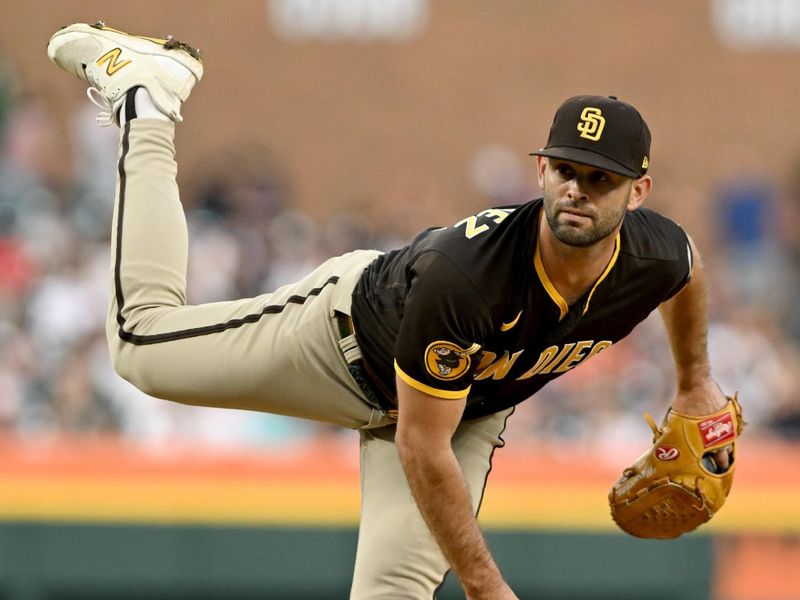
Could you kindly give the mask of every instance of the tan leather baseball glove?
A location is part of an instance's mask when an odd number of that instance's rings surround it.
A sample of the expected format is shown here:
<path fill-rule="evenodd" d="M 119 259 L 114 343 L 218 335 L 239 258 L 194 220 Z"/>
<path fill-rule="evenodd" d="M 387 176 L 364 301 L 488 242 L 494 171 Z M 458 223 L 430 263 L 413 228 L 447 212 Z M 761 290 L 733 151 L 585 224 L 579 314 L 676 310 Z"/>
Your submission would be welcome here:
<path fill-rule="evenodd" d="M 654 433 L 653 446 L 630 467 L 626 469 L 610 491 L 609 496 L 612 517 L 619 527 L 631 535 L 644 538 L 671 539 L 693 530 L 710 519 L 722 506 L 731 488 L 735 467 L 736 439 L 744 427 L 741 407 L 736 394 L 728 397 L 727 406 L 712 414 L 698 417 L 685 415 L 669 409 L 660 428 L 647 413 L 645 417 Z M 712 453 L 728 445 L 732 446 L 728 469 L 718 468 Z"/>

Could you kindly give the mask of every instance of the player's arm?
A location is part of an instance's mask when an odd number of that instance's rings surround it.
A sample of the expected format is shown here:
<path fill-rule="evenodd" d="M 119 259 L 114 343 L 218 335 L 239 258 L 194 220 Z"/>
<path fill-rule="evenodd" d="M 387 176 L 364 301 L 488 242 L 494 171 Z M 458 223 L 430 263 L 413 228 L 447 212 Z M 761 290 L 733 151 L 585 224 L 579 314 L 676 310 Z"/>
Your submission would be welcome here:
<path fill-rule="evenodd" d="M 510 600 L 517 598 L 503 579 L 478 526 L 468 489 L 459 464 L 451 446 L 451 439 L 460 421 L 466 402 L 466 398 L 454 400 L 437 398 L 415 389 L 398 377 L 397 384 L 399 414 L 396 437 L 396 445 L 402 466 L 419 509 L 433 535 L 462 584 L 468 599 Z"/>
<path fill-rule="evenodd" d="M 671 406 L 677 411 L 690 415 L 704 415 L 713 413 L 722 408 L 727 401 L 722 391 L 712 378 L 707 346 L 708 318 L 708 309 L 705 272 L 701 258 L 693 242 L 689 240 L 693 259 L 692 277 L 680 292 L 659 307 L 669 339 L 675 364 L 677 391 Z"/>

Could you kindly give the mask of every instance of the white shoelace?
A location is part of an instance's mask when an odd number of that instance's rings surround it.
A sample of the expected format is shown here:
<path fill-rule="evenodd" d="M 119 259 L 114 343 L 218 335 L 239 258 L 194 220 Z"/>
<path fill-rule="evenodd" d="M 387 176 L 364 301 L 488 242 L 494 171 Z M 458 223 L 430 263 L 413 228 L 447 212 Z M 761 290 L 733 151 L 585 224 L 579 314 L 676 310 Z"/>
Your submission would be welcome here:
<path fill-rule="evenodd" d="M 100 91 L 93 87 L 89 87 L 87 90 L 87 96 L 91 102 L 101 109 L 96 116 L 96 122 L 102 127 L 107 127 L 114 124 L 113 111 L 113 105 Z"/>

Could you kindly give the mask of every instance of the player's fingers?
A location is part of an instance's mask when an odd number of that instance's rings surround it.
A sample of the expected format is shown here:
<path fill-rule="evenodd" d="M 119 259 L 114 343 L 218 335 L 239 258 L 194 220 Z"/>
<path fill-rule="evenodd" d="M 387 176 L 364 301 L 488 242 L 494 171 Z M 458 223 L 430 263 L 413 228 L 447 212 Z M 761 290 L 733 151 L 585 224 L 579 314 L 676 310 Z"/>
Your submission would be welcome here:
<path fill-rule="evenodd" d="M 732 463 L 732 457 L 733 445 L 728 445 L 704 456 L 703 463 L 708 470 L 714 473 L 724 473 L 729 469 Z"/>
<path fill-rule="evenodd" d="M 719 467 L 724 470 L 728 469 L 730 465 L 730 453 L 733 447 L 727 446 L 720 450 L 715 453 L 715 459 Z"/>

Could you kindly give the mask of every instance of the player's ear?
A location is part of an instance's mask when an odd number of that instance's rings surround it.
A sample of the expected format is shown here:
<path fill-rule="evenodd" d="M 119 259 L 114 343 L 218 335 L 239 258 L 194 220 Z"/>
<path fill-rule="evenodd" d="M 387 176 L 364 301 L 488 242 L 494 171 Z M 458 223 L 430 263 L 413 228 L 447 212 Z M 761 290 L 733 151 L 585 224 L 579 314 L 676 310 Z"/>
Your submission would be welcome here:
<path fill-rule="evenodd" d="M 537 164 L 537 169 L 538 183 L 540 190 L 544 190 L 544 175 L 547 164 L 547 157 L 540 156 L 536 156 Z"/>
<path fill-rule="evenodd" d="M 653 184 L 652 179 L 648 174 L 633 181 L 627 206 L 628 211 L 636 210 L 642 204 L 651 191 Z"/>

